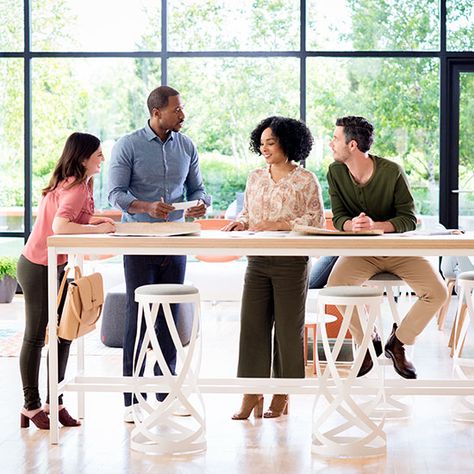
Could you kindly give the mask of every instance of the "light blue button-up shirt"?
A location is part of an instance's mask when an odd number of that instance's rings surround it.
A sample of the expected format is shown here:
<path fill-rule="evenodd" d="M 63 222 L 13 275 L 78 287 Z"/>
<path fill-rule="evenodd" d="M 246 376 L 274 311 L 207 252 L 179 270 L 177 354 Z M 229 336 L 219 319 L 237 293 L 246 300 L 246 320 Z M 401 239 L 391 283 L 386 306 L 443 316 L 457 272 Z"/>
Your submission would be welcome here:
<path fill-rule="evenodd" d="M 167 203 L 171 203 L 200 199 L 209 207 L 211 199 L 205 192 L 199 167 L 199 161 L 196 148 L 190 138 L 178 132 L 171 132 L 167 139 L 163 143 L 147 123 L 145 127 L 121 138 L 113 147 L 109 171 L 109 188 L 108 199 L 111 205 L 122 210 L 122 222 L 161 222 L 162 218 L 154 218 L 146 213 L 130 214 L 128 210 L 131 203 L 136 200 L 152 202 L 163 200 Z M 169 221 L 183 220 L 183 211 L 175 211 L 169 214 Z"/>

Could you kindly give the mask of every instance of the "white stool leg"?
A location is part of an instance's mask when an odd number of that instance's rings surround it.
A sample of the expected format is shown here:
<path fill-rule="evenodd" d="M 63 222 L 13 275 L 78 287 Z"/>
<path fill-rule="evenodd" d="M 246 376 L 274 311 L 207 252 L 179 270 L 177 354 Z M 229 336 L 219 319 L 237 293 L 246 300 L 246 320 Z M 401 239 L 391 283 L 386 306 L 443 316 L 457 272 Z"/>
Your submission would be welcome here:
<path fill-rule="evenodd" d="M 319 359 L 318 348 L 318 325 L 317 323 L 313 332 L 314 336 L 313 345 L 314 345 L 313 352 L 313 375 L 316 375 L 319 379 L 321 376 L 320 363 Z"/>
<path fill-rule="evenodd" d="M 136 387 L 133 391 L 133 395 L 137 400 L 138 404 L 132 404 L 132 412 L 136 427 L 140 423 L 141 413 L 140 409 L 150 414 L 153 410 L 153 408 L 149 403 L 139 388 L 140 384 L 140 374 L 141 368 L 145 362 L 149 344 L 150 344 L 150 333 L 148 329 L 150 326 L 154 328 L 154 325 L 159 307 L 153 308 L 151 314 L 149 311 L 150 309 L 148 305 L 144 305 L 139 301 L 138 306 L 137 335 L 135 340 L 134 353 L 133 375 Z M 139 352 L 138 349 L 138 345 L 142 329 L 142 321 L 144 321 L 146 329 L 143 338 Z"/>
<path fill-rule="evenodd" d="M 188 400 L 195 392 L 200 399 L 200 405 L 204 408 L 204 403 L 200 392 L 195 390 L 197 387 L 190 386 L 184 387 L 185 378 L 197 380 L 198 375 L 196 370 L 200 367 L 201 357 L 201 350 L 195 352 L 196 344 L 201 344 L 201 339 L 197 337 L 199 314 L 199 306 L 196 307 L 195 317 L 193 319 L 192 332 L 187 352 L 183 347 L 176 327 L 174 323 L 173 315 L 169 304 L 164 304 L 164 313 L 170 330 L 170 334 L 177 350 L 177 362 L 180 363 L 181 367 L 176 378 L 175 391 L 176 397 L 174 405 L 176 408 L 176 405 L 183 407 L 188 411 L 189 415 L 195 417 L 204 427 L 204 414 L 198 411 Z M 196 357 L 191 357 L 192 354 L 196 354 Z"/>

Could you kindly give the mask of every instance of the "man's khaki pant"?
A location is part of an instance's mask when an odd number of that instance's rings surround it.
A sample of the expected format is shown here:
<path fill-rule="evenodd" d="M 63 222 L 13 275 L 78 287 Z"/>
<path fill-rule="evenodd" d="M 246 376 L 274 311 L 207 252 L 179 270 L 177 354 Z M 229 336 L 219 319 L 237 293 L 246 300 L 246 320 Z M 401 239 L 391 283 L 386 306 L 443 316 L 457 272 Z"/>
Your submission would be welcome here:
<path fill-rule="evenodd" d="M 435 270 L 431 263 L 425 257 L 340 257 L 336 263 L 330 275 L 327 286 L 352 285 L 361 285 L 377 273 L 386 272 L 392 273 L 404 280 L 406 284 L 414 290 L 418 299 L 403 319 L 396 333 L 397 338 L 404 344 L 414 344 L 416 338 L 423 330 L 447 298 L 447 287 L 439 272 Z M 353 313 L 350 326 L 350 330 L 356 342 L 360 344 L 363 338 L 363 333 L 358 316 Z"/>

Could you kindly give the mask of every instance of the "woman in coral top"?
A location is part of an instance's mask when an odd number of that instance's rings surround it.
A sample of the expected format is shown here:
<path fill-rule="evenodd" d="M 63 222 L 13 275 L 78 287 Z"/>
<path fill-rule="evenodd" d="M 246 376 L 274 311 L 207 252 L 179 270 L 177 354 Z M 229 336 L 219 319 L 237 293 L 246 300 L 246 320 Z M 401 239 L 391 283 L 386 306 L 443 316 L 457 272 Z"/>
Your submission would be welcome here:
<path fill-rule="evenodd" d="M 99 139 L 92 135 L 84 133 L 73 133 L 67 140 L 62 154 L 54 170 L 48 185 L 43 191 L 37 219 L 27 243 L 18 262 L 17 277 L 24 293 L 25 305 L 25 331 L 20 356 L 20 367 L 24 396 L 24 405 L 21 411 L 21 427 L 28 427 L 30 420 L 40 429 L 49 429 L 49 392 L 42 409 L 38 384 L 41 352 L 45 342 L 46 327 L 48 322 L 48 272 L 47 237 L 54 234 L 104 233 L 114 232 L 115 227 L 113 221 L 105 217 L 94 217 L 93 184 L 92 176 L 100 171 L 101 164 L 104 160 Z M 58 381 L 64 379 L 71 342 L 58 338 Z M 71 417 L 62 403 L 62 394 L 59 398 L 59 422 L 65 426 L 79 426 L 80 422 Z M 67 255 L 59 255 L 58 260 L 58 283 L 62 279 L 67 261 Z M 59 313 L 63 303 L 61 301 Z"/>
<path fill-rule="evenodd" d="M 269 377 L 272 369 L 274 378 L 304 378 L 303 336 L 305 315 L 305 305 L 308 283 L 308 257 L 288 256 L 249 256 L 242 300 L 240 341 L 238 371 L 238 377 Z M 270 117 L 263 120 L 251 134 L 250 147 L 255 153 L 263 156 L 268 166 L 264 169 L 258 169 L 250 174 L 247 181 L 243 209 L 237 220 L 227 225 L 223 230 L 232 231 L 289 231 L 297 224 L 320 227 L 324 226 L 324 212 L 321 188 L 315 175 L 297 164 L 309 155 L 313 141 L 310 131 L 301 121 L 283 117 Z M 231 417 L 236 420 L 247 419 L 253 409 L 255 417 L 261 417 L 263 409 L 263 394 L 246 394 L 243 398 L 241 409 Z M 273 418 L 287 412 L 288 394 L 275 394 L 268 410 L 263 417 Z"/>

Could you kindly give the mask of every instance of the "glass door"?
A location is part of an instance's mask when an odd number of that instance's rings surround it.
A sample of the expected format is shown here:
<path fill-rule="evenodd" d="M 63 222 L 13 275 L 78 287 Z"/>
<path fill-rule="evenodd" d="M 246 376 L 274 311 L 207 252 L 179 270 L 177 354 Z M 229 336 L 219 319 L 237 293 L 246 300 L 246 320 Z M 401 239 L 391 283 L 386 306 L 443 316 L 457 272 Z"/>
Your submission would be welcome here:
<path fill-rule="evenodd" d="M 448 228 L 456 228 L 460 227 L 465 230 L 474 231 L 474 135 L 473 131 L 474 117 L 474 60 L 460 59 L 448 59 L 447 64 L 448 73 L 445 88 L 446 93 L 441 95 L 441 137 L 440 184 L 440 222 Z"/>
<path fill-rule="evenodd" d="M 474 231 L 474 135 L 473 131 L 474 121 L 474 71 L 466 72 L 459 72 L 459 127 L 458 150 L 458 212 L 459 226 L 465 230 Z"/>

